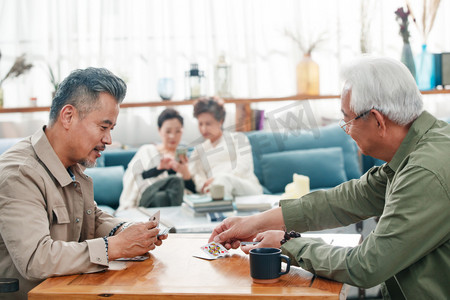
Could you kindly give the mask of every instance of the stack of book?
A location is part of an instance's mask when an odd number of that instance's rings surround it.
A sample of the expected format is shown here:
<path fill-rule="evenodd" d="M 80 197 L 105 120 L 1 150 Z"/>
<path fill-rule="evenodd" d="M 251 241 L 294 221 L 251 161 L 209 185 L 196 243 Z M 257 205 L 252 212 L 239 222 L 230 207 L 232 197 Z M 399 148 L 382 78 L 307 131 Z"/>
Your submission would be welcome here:
<path fill-rule="evenodd" d="M 280 199 L 280 195 L 273 195 L 261 194 L 263 195 L 240 196 L 235 197 L 235 206 L 238 211 L 264 211 L 272 208 L 278 205 Z"/>
<path fill-rule="evenodd" d="M 233 202 L 231 198 L 220 200 L 213 200 L 210 195 L 206 194 L 190 194 L 184 196 L 183 206 L 187 209 L 191 209 L 193 213 L 201 213 L 216 212 L 233 211 L 234 207 L 233 206 Z"/>
<path fill-rule="evenodd" d="M 264 128 L 264 110 L 254 109 L 252 109 L 251 112 L 251 130 L 263 130 Z"/>
<path fill-rule="evenodd" d="M 244 131 L 263 130 L 264 128 L 265 114 L 264 110 L 257 109 L 253 109 L 248 105 L 244 105 L 240 108 L 236 107 L 236 131 Z"/>

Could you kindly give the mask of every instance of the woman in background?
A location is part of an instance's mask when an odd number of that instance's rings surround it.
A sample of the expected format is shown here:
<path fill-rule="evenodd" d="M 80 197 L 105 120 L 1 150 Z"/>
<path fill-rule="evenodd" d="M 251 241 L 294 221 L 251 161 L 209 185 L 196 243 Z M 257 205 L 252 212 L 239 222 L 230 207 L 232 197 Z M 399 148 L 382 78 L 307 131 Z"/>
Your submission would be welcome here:
<path fill-rule="evenodd" d="M 180 142 L 183 132 L 183 119 L 177 111 L 171 108 L 167 108 L 158 116 L 158 130 L 162 143 L 157 145 L 153 144 L 149 144 L 141 146 L 129 164 L 123 179 L 123 190 L 120 199 L 120 203 L 118 211 L 140 206 L 149 207 L 172 206 L 182 205 L 183 197 L 185 188 L 195 192 L 195 187 L 190 174 L 188 166 L 187 156 L 183 155 L 176 158 L 176 150 Z"/>
<path fill-rule="evenodd" d="M 237 132 L 224 132 L 222 127 L 225 117 L 224 101 L 221 98 L 201 98 L 194 104 L 194 117 L 197 118 L 199 130 L 201 134 L 206 140 L 201 144 L 196 146 L 190 157 L 190 171 L 198 193 L 207 193 L 211 184 L 224 185 L 225 196 L 240 196 L 262 194 L 262 188 L 253 171 L 253 160 L 251 146 L 247 138 L 244 134 Z"/>

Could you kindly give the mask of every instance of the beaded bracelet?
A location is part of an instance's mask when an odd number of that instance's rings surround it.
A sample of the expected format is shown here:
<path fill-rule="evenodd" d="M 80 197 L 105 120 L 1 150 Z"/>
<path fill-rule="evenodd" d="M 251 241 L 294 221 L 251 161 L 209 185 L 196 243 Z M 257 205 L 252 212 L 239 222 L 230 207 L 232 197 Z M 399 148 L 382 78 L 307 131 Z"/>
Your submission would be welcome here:
<path fill-rule="evenodd" d="M 133 222 L 129 222 L 125 224 L 124 224 L 121 229 L 120 232 L 124 231 L 126 228 L 134 224 Z"/>
<path fill-rule="evenodd" d="M 291 231 L 289 232 L 285 231 L 284 237 L 280 242 L 281 246 L 282 245 L 292 238 L 296 238 L 301 237 L 301 234 L 299 232 Z"/>
<path fill-rule="evenodd" d="M 109 236 L 113 236 L 116 232 L 118 228 L 119 228 L 124 224 L 127 222 L 122 222 L 118 224 L 111 230 L 111 233 L 110 231 Z"/>
<path fill-rule="evenodd" d="M 109 263 L 108 252 L 108 240 L 106 236 L 104 236 L 103 239 L 105 243 L 106 253 L 107 262 Z"/>

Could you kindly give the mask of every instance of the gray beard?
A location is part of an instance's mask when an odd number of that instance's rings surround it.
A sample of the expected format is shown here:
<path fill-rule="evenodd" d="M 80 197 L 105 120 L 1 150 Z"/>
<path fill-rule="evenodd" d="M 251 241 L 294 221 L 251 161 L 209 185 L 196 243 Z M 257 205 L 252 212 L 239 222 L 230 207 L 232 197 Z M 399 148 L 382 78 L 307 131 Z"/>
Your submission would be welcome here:
<path fill-rule="evenodd" d="M 97 163 L 96 159 L 94 162 L 88 161 L 90 160 L 84 159 L 86 160 L 82 160 L 78 162 L 81 165 L 87 168 L 92 168 L 96 167 Z"/>

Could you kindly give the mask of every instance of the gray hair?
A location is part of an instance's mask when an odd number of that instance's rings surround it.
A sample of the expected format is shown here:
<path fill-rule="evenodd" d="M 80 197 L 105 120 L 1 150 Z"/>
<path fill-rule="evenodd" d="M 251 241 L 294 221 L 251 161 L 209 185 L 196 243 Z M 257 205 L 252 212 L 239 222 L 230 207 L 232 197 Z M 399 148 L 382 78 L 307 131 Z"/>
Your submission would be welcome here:
<path fill-rule="evenodd" d="M 56 121 L 59 115 L 61 110 L 65 105 L 70 104 L 74 106 L 79 112 L 80 118 L 84 118 L 90 112 L 98 108 L 98 97 L 101 92 L 106 92 L 113 96 L 118 103 L 121 103 L 125 97 L 127 88 L 125 82 L 108 70 L 103 68 L 92 68 L 74 70 L 67 78 L 65 78 L 59 86 L 51 106 L 49 120 L 49 126 L 53 125 Z"/>
<path fill-rule="evenodd" d="M 351 91 L 350 103 L 350 107 L 353 112 L 358 115 L 373 108 L 379 111 L 393 122 L 400 125 L 407 125 L 416 119 L 423 110 L 423 105 L 422 96 L 411 73 L 404 64 L 391 58 L 363 56 L 344 67 L 340 74 L 345 84 L 343 92 L 347 90 Z"/>
<path fill-rule="evenodd" d="M 226 114 L 226 112 L 224 106 L 224 101 L 222 98 L 216 97 L 202 97 L 204 98 L 199 98 L 194 104 L 194 110 L 193 114 L 196 119 L 199 115 L 203 113 L 209 113 L 213 116 L 215 120 L 219 122 L 223 122 L 225 118 Z"/>

